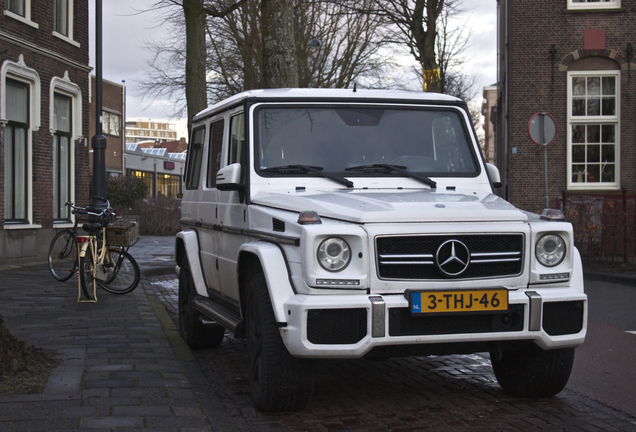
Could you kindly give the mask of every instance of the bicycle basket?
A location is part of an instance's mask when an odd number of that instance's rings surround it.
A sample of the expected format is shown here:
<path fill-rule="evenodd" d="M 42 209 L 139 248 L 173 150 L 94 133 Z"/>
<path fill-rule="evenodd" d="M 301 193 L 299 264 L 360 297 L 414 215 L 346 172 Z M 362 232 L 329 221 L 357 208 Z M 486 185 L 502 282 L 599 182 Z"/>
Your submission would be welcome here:
<path fill-rule="evenodd" d="M 107 227 L 106 232 L 108 245 L 127 247 L 131 246 L 139 236 L 139 222 L 140 216 L 136 215 L 126 215 L 119 217 L 117 217 L 113 223 Z"/>

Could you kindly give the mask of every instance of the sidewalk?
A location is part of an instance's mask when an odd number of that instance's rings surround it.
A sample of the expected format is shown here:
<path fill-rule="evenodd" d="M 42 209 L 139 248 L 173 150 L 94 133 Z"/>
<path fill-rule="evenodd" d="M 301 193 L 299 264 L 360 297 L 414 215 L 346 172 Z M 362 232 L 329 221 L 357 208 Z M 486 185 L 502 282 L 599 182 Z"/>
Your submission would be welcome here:
<path fill-rule="evenodd" d="M 14 334 L 28 344 L 53 350 L 62 361 L 49 380 L 42 395 L 0 396 L 0 431 L 23 431 L 91 429 L 100 431 L 125 430 L 181 431 L 234 430 L 232 423 L 188 348 L 155 292 L 155 285 L 147 278 L 174 273 L 174 237 L 144 237 L 130 251 L 141 267 L 142 281 L 132 294 L 117 296 L 98 289 L 98 303 L 77 303 L 77 277 L 65 282 L 58 282 L 51 277 L 47 266 L 40 265 L 0 272 L 0 312 Z M 172 302 L 176 302 L 176 293 L 172 290 L 173 297 Z"/>

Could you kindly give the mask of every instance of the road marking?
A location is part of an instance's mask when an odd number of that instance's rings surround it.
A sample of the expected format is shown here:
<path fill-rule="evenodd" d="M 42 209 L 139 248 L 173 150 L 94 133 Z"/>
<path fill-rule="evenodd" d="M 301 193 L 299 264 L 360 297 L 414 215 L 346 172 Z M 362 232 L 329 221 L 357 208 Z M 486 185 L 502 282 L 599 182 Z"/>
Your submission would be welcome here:
<path fill-rule="evenodd" d="M 626 331 L 627 333 L 636 334 L 636 331 Z"/>

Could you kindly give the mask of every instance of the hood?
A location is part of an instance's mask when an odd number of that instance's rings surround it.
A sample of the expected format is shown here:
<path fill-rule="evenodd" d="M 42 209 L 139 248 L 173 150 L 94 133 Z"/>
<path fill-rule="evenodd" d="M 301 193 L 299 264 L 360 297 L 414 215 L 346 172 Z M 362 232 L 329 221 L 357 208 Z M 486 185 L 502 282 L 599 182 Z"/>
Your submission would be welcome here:
<path fill-rule="evenodd" d="M 502 198 L 490 193 L 478 194 L 465 194 L 458 192 L 441 193 L 429 190 L 393 190 L 389 192 L 385 190 L 352 190 L 318 191 L 289 192 L 285 191 L 262 191 L 252 197 L 252 203 L 297 212 L 314 210 L 322 217 L 348 221 L 353 223 L 438 222 L 464 222 L 473 221 L 486 222 L 505 221 L 522 222 L 527 221 L 527 216 Z"/>

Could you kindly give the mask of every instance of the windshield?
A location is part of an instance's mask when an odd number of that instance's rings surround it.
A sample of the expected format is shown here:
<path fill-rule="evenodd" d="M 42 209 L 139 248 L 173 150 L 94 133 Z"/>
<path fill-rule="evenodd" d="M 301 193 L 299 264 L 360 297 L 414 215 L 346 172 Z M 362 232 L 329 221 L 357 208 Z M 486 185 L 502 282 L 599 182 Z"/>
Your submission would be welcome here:
<path fill-rule="evenodd" d="M 270 106 L 262 106 L 257 109 L 255 127 L 256 171 L 270 169 L 262 174 L 269 176 L 289 175 L 290 171 L 281 171 L 274 168 L 295 165 L 311 166 L 325 172 L 334 172 L 349 176 L 378 176 L 382 175 L 403 176 L 399 171 L 382 169 L 374 170 L 346 170 L 364 165 L 389 164 L 429 176 L 476 176 L 478 171 L 471 143 L 462 119 L 456 111 L 451 109 L 382 108 Z"/>

